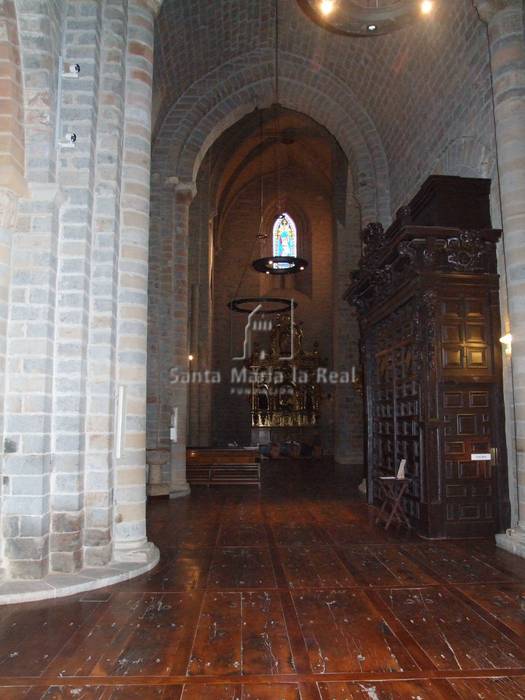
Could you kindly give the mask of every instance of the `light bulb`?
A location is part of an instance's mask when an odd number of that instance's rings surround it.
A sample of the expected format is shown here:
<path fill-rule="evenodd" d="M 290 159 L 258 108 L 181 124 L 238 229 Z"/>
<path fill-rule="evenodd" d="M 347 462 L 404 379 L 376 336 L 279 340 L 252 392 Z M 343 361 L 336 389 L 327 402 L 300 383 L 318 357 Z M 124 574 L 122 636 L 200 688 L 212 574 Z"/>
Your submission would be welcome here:
<path fill-rule="evenodd" d="M 319 5 L 321 13 L 325 16 L 326 16 L 330 15 L 333 11 L 335 6 L 335 4 L 334 0 L 322 0 Z"/>
<path fill-rule="evenodd" d="M 427 15 L 431 13 L 433 9 L 433 0 L 423 0 L 421 3 L 421 13 L 425 15 Z"/>
<path fill-rule="evenodd" d="M 508 333 L 507 334 L 503 336 L 500 338 L 500 342 L 505 346 L 505 354 L 507 355 L 511 355 L 512 353 L 512 334 Z"/>
<path fill-rule="evenodd" d="M 189 354 L 188 359 L 190 362 L 193 361 L 194 357 L 192 354 Z"/>
<path fill-rule="evenodd" d="M 377 30 L 377 25 L 373 24 L 371 24 L 367 26 L 368 31 L 373 32 Z"/>

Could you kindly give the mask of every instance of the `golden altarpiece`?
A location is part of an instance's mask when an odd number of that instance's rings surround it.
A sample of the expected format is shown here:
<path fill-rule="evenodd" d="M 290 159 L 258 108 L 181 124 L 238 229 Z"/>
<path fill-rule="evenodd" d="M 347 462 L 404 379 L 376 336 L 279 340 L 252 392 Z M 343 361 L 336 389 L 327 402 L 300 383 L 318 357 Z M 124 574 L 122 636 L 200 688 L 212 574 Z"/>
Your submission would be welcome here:
<path fill-rule="evenodd" d="M 316 375 L 322 365 L 317 342 L 313 344 L 313 349 L 310 353 L 303 348 L 304 332 L 301 324 L 288 315 L 280 315 L 275 322 L 271 321 L 267 322 L 270 333 L 269 347 L 265 348 L 262 343 L 255 342 L 248 366 L 251 382 L 251 408 L 252 444 L 262 444 L 287 441 L 310 442 L 318 434 L 320 419 L 321 389 Z"/>

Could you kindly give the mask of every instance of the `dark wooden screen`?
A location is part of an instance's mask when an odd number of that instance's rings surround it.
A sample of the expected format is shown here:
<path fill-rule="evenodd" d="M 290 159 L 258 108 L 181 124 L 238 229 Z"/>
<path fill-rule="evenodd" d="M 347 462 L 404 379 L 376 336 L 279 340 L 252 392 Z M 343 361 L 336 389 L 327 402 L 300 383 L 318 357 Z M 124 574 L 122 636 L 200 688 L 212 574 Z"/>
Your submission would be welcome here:
<path fill-rule="evenodd" d="M 364 254 L 346 298 L 358 308 L 362 339 L 367 421 L 369 496 L 372 503 L 376 497 L 375 476 L 395 473 L 401 458 L 407 459 L 407 472 L 412 481 L 404 506 L 417 530 L 427 537 L 474 537 L 505 529 L 509 518 L 502 390 L 500 332 L 496 244 L 501 233 L 490 228 L 488 201 L 490 182 L 483 180 L 431 177 L 410 205 L 402 209 L 391 227 L 385 232 L 379 224 L 370 224 L 363 233 Z M 475 453 L 491 454 L 490 461 L 472 459 Z M 476 230 L 461 227 L 479 225 Z M 445 212 L 440 223 L 440 207 Z"/>

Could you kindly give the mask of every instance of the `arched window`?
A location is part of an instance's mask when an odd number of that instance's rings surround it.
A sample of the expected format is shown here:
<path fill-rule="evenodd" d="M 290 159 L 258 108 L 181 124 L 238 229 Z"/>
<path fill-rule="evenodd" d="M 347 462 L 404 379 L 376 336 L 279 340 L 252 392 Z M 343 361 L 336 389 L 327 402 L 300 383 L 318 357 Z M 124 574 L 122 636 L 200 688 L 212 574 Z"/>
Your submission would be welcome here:
<path fill-rule="evenodd" d="M 288 256 L 297 257 L 297 230 L 295 222 L 288 213 L 284 212 L 276 218 L 273 227 L 273 256 Z"/>

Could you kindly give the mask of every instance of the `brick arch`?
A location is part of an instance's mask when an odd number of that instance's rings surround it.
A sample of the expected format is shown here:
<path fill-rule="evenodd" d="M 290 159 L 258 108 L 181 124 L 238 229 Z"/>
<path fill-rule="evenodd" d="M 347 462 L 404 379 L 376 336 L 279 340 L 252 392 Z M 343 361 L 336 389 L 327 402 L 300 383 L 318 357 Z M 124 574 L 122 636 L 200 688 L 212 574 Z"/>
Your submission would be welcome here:
<path fill-rule="evenodd" d="M 2 66 L 2 76 L 0 94 L 2 98 L 0 102 L 0 186 L 18 195 L 24 194 L 26 189 L 25 182 L 24 106 L 21 60 L 18 31 L 17 14 L 14 0 L 0 0 L 0 59 Z"/>
<path fill-rule="evenodd" d="M 255 108 L 269 107 L 274 100 L 272 66 L 272 52 L 256 51 L 239 57 L 217 68 L 196 82 L 180 96 L 163 118 L 154 143 L 153 154 L 153 172 L 165 177 L 174 176 L 184 182 L 195 182 L 199 167 L 208 149 L 223 132 Z M 319 67 L 315 70 L 303 64 L 304 59 L 297 55 L 283 52 L 280 57 L 280 103 L 285 107 L 307 115 L 327 129 L 336 139 L 348 158 L 365 219 L 379 219 L 388 223 L 390 217 L 390 203 L 387 159 L 378 133 L 371 119 L 345 83 L 324 68 Z"/>

